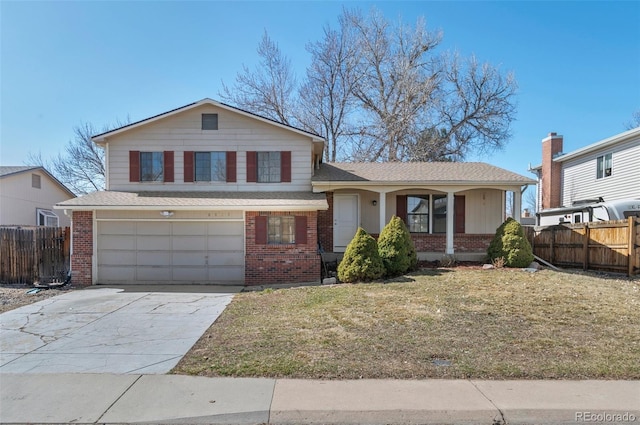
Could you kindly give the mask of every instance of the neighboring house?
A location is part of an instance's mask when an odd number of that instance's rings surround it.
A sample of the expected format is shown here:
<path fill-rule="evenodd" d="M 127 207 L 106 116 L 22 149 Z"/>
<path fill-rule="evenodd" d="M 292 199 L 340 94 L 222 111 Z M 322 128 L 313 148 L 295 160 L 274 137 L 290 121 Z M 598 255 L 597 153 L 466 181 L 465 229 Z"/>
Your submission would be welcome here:
<path fill-rule="evenodd" d="M 53 211 L 53 205 L 76 195 L 74 194 L 44 168 L 40 166 L 0 166 L 0 225 L 7 226 L 60 226 L 65 227 L 70 225 L 70 219 L 61 211 Z"/>
<path fill-rule="evenodd" d="M 563 136 L 551 132 L 542 142 L 542 164 L 530 170 L 538 177 L 537 211 L 562 207 L 571 207 L 574 202 L 602 198 L 607 202 L 624 199 L 640 199 L 640 127 L 638 127 L 568 153 L 563 153 Z"/>
<path fill-rule="evenodd" d="M 408 221 L 422 258 L 440 258 L 445 254 L 483 256 L 496 228 L 504 218 L 505 191 L 515 191 L 519 211 L 521 187 L 536 181 L 483 163 L 322 164 L 324 138 L 209 99 L 204 100 L 92 137 L 106 151 L 106 190 L 59 203 L 56 208 L 72 211 L 73 242 L 72 269 L 76 284 L 109 283 L 196 283 L 255 284 L 312 282 L 320 280 L 319 244 L 327 252 L 342 252 L 359 225 L 374 234 L 396 213 Z"/>

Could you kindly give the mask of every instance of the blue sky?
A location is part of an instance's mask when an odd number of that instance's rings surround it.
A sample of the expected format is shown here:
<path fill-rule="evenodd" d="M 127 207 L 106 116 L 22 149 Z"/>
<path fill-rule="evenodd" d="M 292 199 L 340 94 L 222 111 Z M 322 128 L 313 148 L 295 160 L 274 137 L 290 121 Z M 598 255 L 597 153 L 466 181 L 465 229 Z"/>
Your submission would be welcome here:
<path fill-rule="evenodd" d="M 640 105 L 640 2 L 525 2 L 513 1 L 491 2 L 425 1 L 403 2 L 272 2 L 52 2 L 0 2 L 1 56 L 0 165 L 24 165 L 29 152 L 41 152 L 44 158 L 56 155 L 72 137 L 73 127 L 88 121 L 99 128 L 128 118 L 135 121 L 208 97 L 218 99 L 222 81 L 230 85 L 243 64 L 253 67 L 258 59 L 255 50 L 265 29 L 290 59 L 300 79 L 310 61 L 304 43 L 321 39 L 323 24 L 334 25 L 343 7 L 367 10 L 374 5 L 390 18 L 412 23 L 422 14 L 430 28 L 444 31 L 440 51 L 456 50 L 514 73 L 519 86 L 517 120 L 513 125 L 513 136 L 503 151 L 489 156 L 467 158 L 485 161 L 528 176 L 527 165 L 540 163 L 540 141 L 551 130 L 563 135 L 567 152 L 622 132 L 625 124 Z"/>

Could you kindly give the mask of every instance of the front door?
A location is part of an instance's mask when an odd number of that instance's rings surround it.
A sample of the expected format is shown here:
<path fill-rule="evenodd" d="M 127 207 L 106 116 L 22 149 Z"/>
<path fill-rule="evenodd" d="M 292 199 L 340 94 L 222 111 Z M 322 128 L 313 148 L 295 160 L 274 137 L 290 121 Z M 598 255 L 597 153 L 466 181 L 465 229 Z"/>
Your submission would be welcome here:
<path fill-rule="evenodd" d="M 359 226 L 358 195 L 334 195 L 334 206 L 333 204 L 334 217 L 333 228 L 334 252 L 344 252 L 348 244 L 354 236 Z"/>

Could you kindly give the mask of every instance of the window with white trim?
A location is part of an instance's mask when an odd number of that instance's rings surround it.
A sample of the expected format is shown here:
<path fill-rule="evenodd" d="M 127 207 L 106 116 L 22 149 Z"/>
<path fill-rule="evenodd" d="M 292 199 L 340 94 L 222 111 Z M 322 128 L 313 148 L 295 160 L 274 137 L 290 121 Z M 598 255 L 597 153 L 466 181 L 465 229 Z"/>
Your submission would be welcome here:
<path fill-rule="evenodd" d="M 37 224 L 40 226 L 59 227 L 59 219 L 57 215 L 50 210 L 44 209 L 37 209 Z"/>
<path fill-rule="evenodd" d="M 429 195 L 425 195 L 423 196 L 407 196 L 407 218 L 409 230 L 412 233 L 429 233 Z"/>
<path fill-rule="evenodd" d="M 613 154 L 610 153 L 597 157 L 597 179 L 605 178 L 612 175 L 612 155 Z"/>
<path fill-rule="evenodd" d="M 447 195 L 411 195 L 407 196 L 407 219 L 408 229 L 410 233 L 446 233 L 447 201 Z"/>

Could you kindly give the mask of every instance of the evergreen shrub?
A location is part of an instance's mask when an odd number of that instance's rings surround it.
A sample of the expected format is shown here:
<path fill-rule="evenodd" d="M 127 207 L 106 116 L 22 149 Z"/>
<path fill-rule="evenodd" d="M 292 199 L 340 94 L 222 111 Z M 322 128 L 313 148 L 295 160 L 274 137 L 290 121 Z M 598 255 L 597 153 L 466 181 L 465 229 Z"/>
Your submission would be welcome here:
<path fill-rule="evenodd" d="M 347 247 L 343 258 L 338 267 L 338 279 L 343 282 L 347 282 L 370 281 L 381 277 L 384 273 L 384 267 L 379 255 L 377 244 L 374 238 L 367 233 L 364 229 L 358 228 L 356 234 Z"/>
<path fill-rule="evenodd" d="M 492 262 L 501 257 L 504 258 L 504 266 L 509 267 L 523 268 L 530 265 L 534 258 L 531 246 L 524 233 L 522 226 L 517 221 L 512 218 L 508 218 L 504 223 L 499 226 L 493 239 L 488 249 L 488 256 Z"/>
<path fill-rule="evenodd" d="M 387 276 L 397 276 L 415 268 L 417 264 L 417 260 L 415 248 L 409 232 L 403 221 L 398 217 L 394 215 L 381 232 L 378 241 L 378 251 L 384 265 Z"/>

